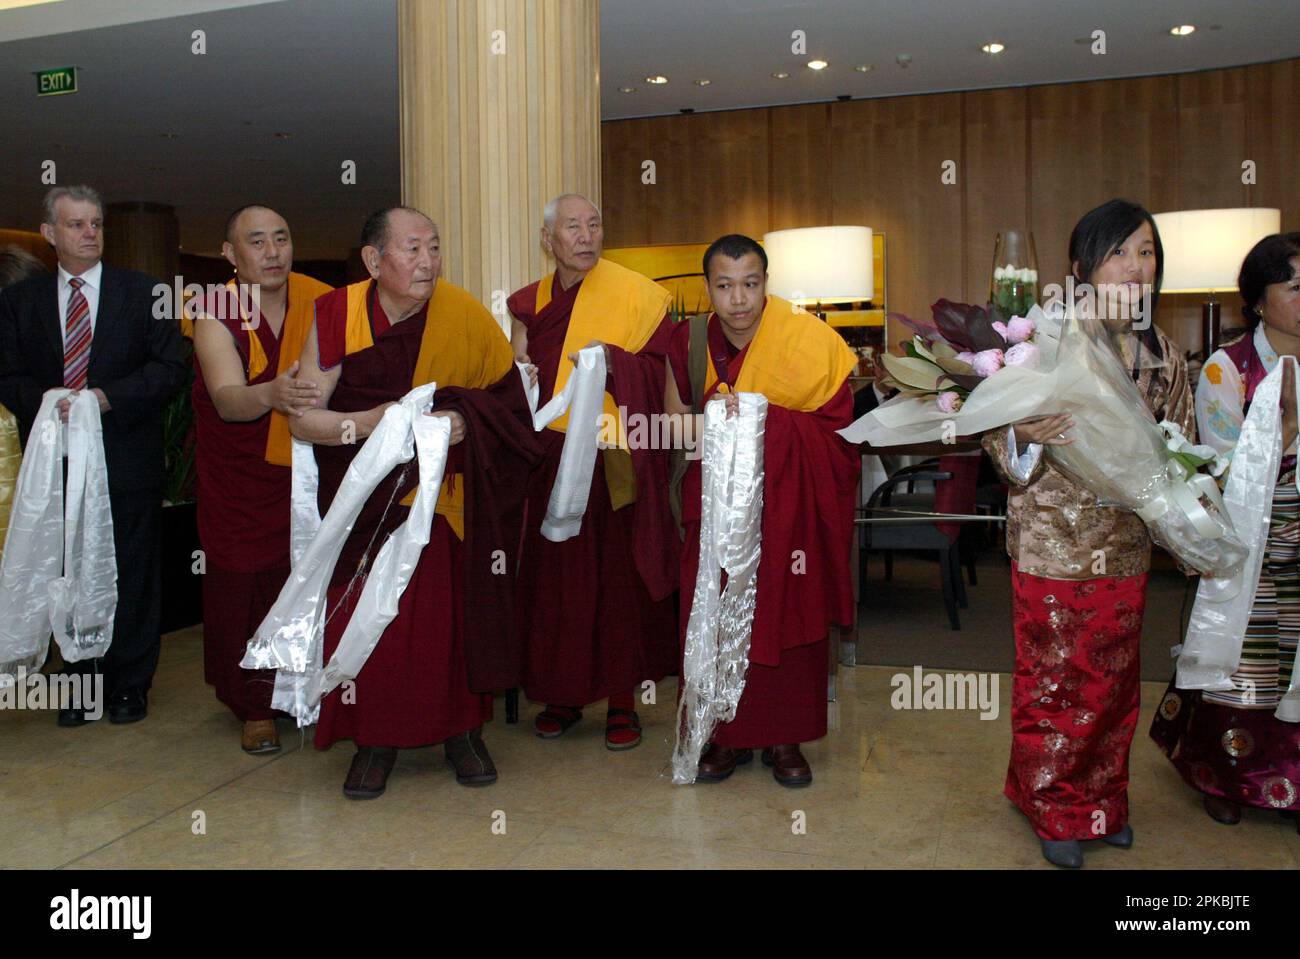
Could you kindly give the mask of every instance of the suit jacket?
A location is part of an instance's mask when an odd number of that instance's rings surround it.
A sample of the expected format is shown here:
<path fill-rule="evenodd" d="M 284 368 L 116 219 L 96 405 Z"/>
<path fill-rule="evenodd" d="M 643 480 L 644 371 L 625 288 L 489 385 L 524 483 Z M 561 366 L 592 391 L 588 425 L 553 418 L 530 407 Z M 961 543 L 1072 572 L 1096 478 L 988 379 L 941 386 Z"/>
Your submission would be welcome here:
<path fill-rule="evenodd" d="M 103 439 L 110 492 L 161 491 L 164 477 L 162 409 L 187 378 L 187 359 L 175 317 L 154 319 L 154 288 L 157 281 L 143 273 L 104 266 L 89 363 L 87 388 L 101 388 L 111 407 L 102 417 Z M 63 387 L 63 319 L 58 314 L 57 275 L 33 277 L 0 290 L 0 401 L 17 416 L 24 447 L 46 390 Z"/>

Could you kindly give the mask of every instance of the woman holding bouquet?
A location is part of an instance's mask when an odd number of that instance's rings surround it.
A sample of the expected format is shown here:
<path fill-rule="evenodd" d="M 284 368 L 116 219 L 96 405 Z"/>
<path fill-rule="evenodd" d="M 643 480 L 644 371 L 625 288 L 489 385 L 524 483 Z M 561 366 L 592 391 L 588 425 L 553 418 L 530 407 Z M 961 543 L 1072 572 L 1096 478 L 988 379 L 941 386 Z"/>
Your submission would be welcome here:
<path fill-rule="evenodd" d="M 1139 646 L 1152 541 L 1142 520 L 1132 512 L 1100 506 L 1097 497 L 1054 467 L 1043 454 L 1043 446 L 1070 444 L 1071 417 L 1063 414 L 1032 419 L 986 433 L 983 445 L 1010 486 L 1007 515 L 1007 548 L 1012 561 L 1013 621 L 1016 649 L 1012 712 L 1013 742 L 1004 793 L 1026 814 L 1040 839 L 1044 856 L 1055 865 L 1076 868 L 1082 865 L 1082 841 L 1098 839 L 1125 849 L 1134 841 L 1127 805 L 1128 756 L 1139 710 Z M 1104 325 L 1155 420 L 1173 420 L 1189 438 L 1194 434 L 1194 408 L 1182 351 L 1151 322 L 1162 276 L 1162 247 L 1154 220 L 1143 207 L 1117 198 L 1089 212 L 1078 222 L 1070 238 L 1069 253 L 1074 279 L 1083 284 L 1078 315 Z"/>
<path fill-rule="evenodd" d="M 1281 696 L 1290 686 L 1300 629 L 1300 498 L 1296 482 L 1296 404 L 1294 375 L 1289 368 L 1282 373 L 1280 431 L 1283 456 L 1274 489 L 1263 560 L 1257 584 L 1246 582 L 1254 597 L 1231 690 L 1179 690 L 1171 683 L 1150 732 L 1188 784 L 1202 793 L 1205 810 L 1216 822 L 1238 824 L 1243 804 L 1293 814 L 1300 806 L 1300 724 L 1282 721 L 1273 715 Z M 1300 356 L 1300 233 L 1268 236 L 1256 244 L 1244 260 L 1238 280 L 1250 333 L 1208 358 L 1196 389 L 1196 410 L 1201 440 L 1231 459 L 1257 388 L 1285 356 Z"/>

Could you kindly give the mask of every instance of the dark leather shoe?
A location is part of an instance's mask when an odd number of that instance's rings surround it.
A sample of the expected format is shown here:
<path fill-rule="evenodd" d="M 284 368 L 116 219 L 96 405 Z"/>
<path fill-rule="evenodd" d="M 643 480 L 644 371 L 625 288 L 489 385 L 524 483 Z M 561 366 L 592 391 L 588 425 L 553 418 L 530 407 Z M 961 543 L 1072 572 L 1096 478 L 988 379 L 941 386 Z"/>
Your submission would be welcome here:
<path fill-rule="evenodd" d="M 1083 865 L 1083 857 L 1081 843 L 1076 840 L 1055 841 L 1051 840 L 1041 840 L 1042 854 L 1047 861 L 1058 867 L 1076 869 Z"/>
<path fill-rule="evenodd" d="M 139 721 L 147 717 L 147 696 L 142 690 L 123 690 L 113 694 L 109 699 L 107 710 L 110 722 L 114 724 L 125 724 Z"/>
<path fill-rule="evenodd" d="M 696 778 L 698 782 L 719 782 L 725 780 L 734 772 L 736 767 L 750 763 L 754 757 L 752 749 L 737 750 L 709 743 L 699 762 Z"/>
<path fill-rule="evenodd" d="M 772 768 L 774 777 L 779 784 L 789 787 L 801 787 L 811 784 L 813 778 L 810 766 L 802 754 L 798 744 L 784 744 L 763 749 L 762 760 L 763 764 Z"/>
<path fill-rule="evenodd" d="M 60 709 L 58 713 L 57 723 L 58 727 L 73 728 L 81 726 L 93 721 L 87 714 L 85 709 L 76 708 Z"/>
<path fill-rule="evenodd" d="M 1224 798 L 1205 794 L 1203 798 L 1203 805 L 1208 815 L 1217 822 L 1227 825 L 1237 825 L 1241 819 L 1241 807 L 1237 804 Z"/>
<path fill-rule="evenodd" d="M 481 726 L 470 731 L 447 740 L 444 744 L 446 760 L 455 770 L 458 784 L 468 786 L 484 786 L 497 782 L 498 774 L 490 755 L 481 737 Z"/>
<path fill-rule="evenodd" d="M 1124 827 L 1115 833 L 1108 835 L 1102 837 L 1102 841 L 1107 844 L 1118 848 L 1127 849 L 1133 845 L 1134 838 L 1134 834 L 1131 826 L 1126 824 Z"/>
<path fill-rule="evenodd" d="M 361 800 L 378 798 L 385 791 L 387 780 L 395 764 L 397 753 L 396 748 L 386 747 L 358 747 L 343 787 L 344 794 L 350 798 Z"/>

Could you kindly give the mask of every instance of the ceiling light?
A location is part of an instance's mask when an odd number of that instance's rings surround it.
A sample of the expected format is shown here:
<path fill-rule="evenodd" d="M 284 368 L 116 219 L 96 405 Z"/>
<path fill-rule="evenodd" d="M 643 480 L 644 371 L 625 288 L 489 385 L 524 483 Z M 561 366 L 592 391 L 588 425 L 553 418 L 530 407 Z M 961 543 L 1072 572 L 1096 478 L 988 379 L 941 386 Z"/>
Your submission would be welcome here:
<path fill-rule="evenodd" d="M 873 70 L 873 66 L 869 64 L 862 64 L 854 67 L 854 70 L 861 73 L 865 73 L 869 72 Z"/>
<path fill-rule="evenodd" d="M 1001 43 L 995 41 L 983 45 L 980 49 L 984 52 L 991 55 L 995 55 L 1001 53 L 1006 47 Z"/>
<path fill-rule="evenodd" d="M 620 93 L 626 94 L 630 94 L 636 92 L 637 87 L 631 86 L 623 86 L 618 88 Z"/>
<path fill-rule="evenodd" d="M 829 66 L 828 62 L 820 59 L 816 59 L 808 62 L 807 67 L 815 71 L 820 71 Z"/>
<path fill-rule="evenodd" d="M 771 74 L 772 77 L 778 79 L 785 79 L 789 78 L 790 74 L 784 71 L 778 71 Z"/>
<path fill-rule="evenodd" d="M 1186 24 L 1172 27 L 1169 31 L 1171 35 L 1179 37 L 1187 36 L 1195 32 L 1196 28 L 1195 25 Z"/>
<path fill-rule="evenodd" d="M 711 80 L 704 78 L 693 81 L 695 85 L 703 87 L 711 84 Z"/>
<path fill-rule="evenodd" d="M 668 78 L 661 75 L 656 75 L 654 76 L 649 76 L 645 78 L 645 82 L 656 85 L 662 85 L 668 83 Z"/>

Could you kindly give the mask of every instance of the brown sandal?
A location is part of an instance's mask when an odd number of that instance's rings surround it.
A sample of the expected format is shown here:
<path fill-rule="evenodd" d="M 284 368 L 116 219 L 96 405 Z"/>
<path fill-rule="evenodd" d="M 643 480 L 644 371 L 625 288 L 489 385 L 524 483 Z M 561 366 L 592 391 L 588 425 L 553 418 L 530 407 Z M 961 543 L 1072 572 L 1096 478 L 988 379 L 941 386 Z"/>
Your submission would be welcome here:
<path fill-rule="evenodd" d="M 571 707 L 547 705 L 546 709 L 534 719 L 534 731 L 540 738 L 549 739 L 559 738 L 582 718 L 581 709 Z M 554 724 L 555 728 L 543 728 L 541 723 Z"/>
<path fill-rule="evenodd" d="M 605 736 L 606 748 L 612 751 L 622 751 L 634 748 L 641 743 L 641 727 L 637 713 L 632 710 L 611 707 L 607 712 Z M 635 734 L 630 738 L 624 738 L 620 735 L 629 732 Z"/>

